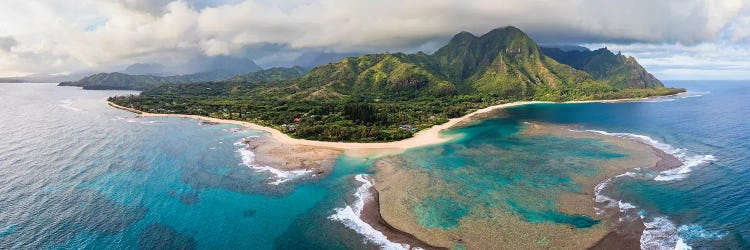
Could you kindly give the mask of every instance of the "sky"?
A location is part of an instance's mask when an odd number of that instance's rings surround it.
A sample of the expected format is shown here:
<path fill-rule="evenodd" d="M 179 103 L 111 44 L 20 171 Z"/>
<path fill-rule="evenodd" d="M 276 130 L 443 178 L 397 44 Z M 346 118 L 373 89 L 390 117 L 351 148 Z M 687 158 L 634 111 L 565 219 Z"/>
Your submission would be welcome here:
<path fill-rule="evenodd" d="M 343 53 L 413 52 L 422 51 L 430 53 L 446 43 L 456 32 L 467 31 L 479 36 L 494 28 L 512 25 L 520 28 L 541 44 L 577 44 L 593 48 L 604 47 L 633 56 L 648 70 L 662 80 L 679 79 L 750 79 L 750 0 L 571 0 L 567 1 L 529 0 L 276 0 L 0 0 L 0 78 L 38 74 L 62 75 L 80 72 L 116 71 L 134 63 L 181 64 L 193 57 L 225 55 L 250 58 L 264 66 L 292 60 L 306 51 L 321 51 Z"/>

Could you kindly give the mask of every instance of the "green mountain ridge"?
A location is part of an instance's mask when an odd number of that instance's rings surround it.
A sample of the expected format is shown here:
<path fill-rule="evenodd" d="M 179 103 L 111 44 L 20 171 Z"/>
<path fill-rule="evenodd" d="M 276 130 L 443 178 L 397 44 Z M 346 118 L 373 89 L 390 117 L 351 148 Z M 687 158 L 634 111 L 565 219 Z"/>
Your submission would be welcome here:
<path fill-rule="evenodd" d="M 233 72 L 219 71 L 206 72 L 186 75 L 166 76 L 144 75 L 131 75 L 119 72 L 107 73 L 100 73 L 85 77 L 77 81 L 71 82 L 62 82 L 58 86 L 76 86 L 85 89 L 106 89 L 110 90 L 114 89 L 123 90 L 145 90 L 169 83 L 184 83 L 203 82 L 220 81 L 228 79 L 236 75 Z"/>
<path fill-rule="evenodd" d="M 470 89 L 481 93 L 502 96 L 516 96 L 534 97 L 538 88 L 546 88 L 559 89 L 590 80 L 591 77 L 568 66 L 559 64 L 543 55 L 534 41 L 520 30 L 514 27 L 506 27 L 492 30 L 479 38 L 467 33 L 460 33 L 453 38 L 450 43 L 433 54 L 440 67 L 446 69 L 447 76 L 455 81 L 471 85 Z"/>
<path fill-rule="evenodd" d="M 209 96 L 223 96 L 237 98 L 241 97 L 247 93 L 255 90 L 255 92 L 267 92 L 275 89 L 274 86 L 286 86 L 287 80 L 296 79 L 306 74 L 307 70 L 301 67 L 286 68 L 278 67 L 268 69 L 237 76 L 235 76 L 228 80 L 215 82 L 207 81 L 195 82 L 188 84 L 173 83 L 160 85 L 158 88 L 147 89 L 143 91 L 144 95 L 148 95 L 152 94 L 157 95 L 193 95 L 198 96 L 202 95 Z M 277 95 L 276 92 L 271 95 Z"/>
<path fill-rule="evenodd" d="M 392 54 L 387 53 L 345 58 L 339 62 L 317 67 L 301 78 L 294 81 L 295 85 L 303 89 L 328 89 L 344 95 L 355 95 L 361 93 L 368 93 L 372 95 L 386 95 L 384 94 L 409 96 L 432 95 L 443 95 L 453 93 L 455 88 L 452 84 L 442 79 L 431 71 L 424 65 L 423 61 L 427 55 L 422 53 L 410 55 L 399 53 Z"/>
<path fill-rule="evenodd" d="M 298 78 L 303 76 L 309 71 L 305 68 L 297 66 L 290 68 L 276 67 L 264 70 L 261 70 L 233 77 L 228 81 L 235 82 L 247 82 L 249 83 L 266 82 L 280 81 Z"/>
<path fill-rule="evenodd" d="M 619 56 L 612 61 L 605 57 L 593 57 L 578 69 L 574 66 L 567 63 L 560 63 L 551 56 L 546 55 L 538 45 L 527 35 L 515 27 L 506 27 L 493 30 L 479 37 L 467 32 L 461 32 L 454 36 L 447 45 L 441 48 L 431 55 L 419 52 L 414 54 L 394 53 L 371 54 L 358 57 L 349 57 L 339 62 L 316 67 L 292 84 L 300 92 L 295 96 L 305 98 L 302 93 L 314 93 L 321 90 L 343 95 L 358 95 L 364 93 L 375 96 L 384 95 L 407 97 L 428 96 L 442 96 L 460 94 L 477 94 L 497 96 L 512 96 L 525 99 L 564 100 L 570 99 L 564 95 L 574 92 L 578 95 L 582 92 L 604 92 L 627 88 L 661 88 L 663 84 L 651 76 L 632 58 L 626 58 Z M 631 75 L 624 74 L 632 71 L 637 72 Z M 607 69 L 596 69 L 597 65 Z"/>
<path fill-rule="evenodd" d="M 620 53 L 614 54 L 606 48 L 590 51 L 571 50 L 566 52 L 558 48 L 542 48 L 542 51 L 547 55 L 560 62 L 571 66 L 576 69 L 586 72 L 598 80 L 606 81 L 612 86 L 619 88 L 656 88 L 664 86 L 662 82 L 649 73 L 632 57 L 626 57 Z"/>
<path fill-rule="evenodd" d="M 572 59 L 563 63 L 545 54 L 538 44 L 522 31 L 513 26 L 493 30 L 479 37 L 467 32 L 458 33 L 444 46 L 431 55 L 420 52 L 412 54 L 398 53 L 380 53 L 346 58 L 338 62 L 315 67 L 308 72 L 293 68 L 275 68 L 235 78 L 229 81 L 182 84 L 166 84 L 144 91 L 139 95 L 109 98 L 113 103 L 147 112 L 190 114 L 247 121 L 277 128 L 293 137 L 329 141 L 390 141 L 408 138 L 417 131 L 485 107 L 508 102 L 529 100 L 560 101 L 636 98 L 680 93 L 685 90 L 664 88 L 659 80 L 638 84 L 651 76 L 633 59 L 604 56 L 581 57 L 582 64 Z"/>

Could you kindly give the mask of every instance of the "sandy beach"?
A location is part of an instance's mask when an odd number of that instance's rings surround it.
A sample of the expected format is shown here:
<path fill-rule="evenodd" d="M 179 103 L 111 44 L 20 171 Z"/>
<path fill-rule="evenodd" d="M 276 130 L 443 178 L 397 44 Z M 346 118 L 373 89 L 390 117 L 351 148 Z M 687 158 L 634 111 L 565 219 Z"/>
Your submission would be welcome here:
<path fill-rule="evenodd" d="M 461 122 L 471 119 L 474 115 L 486 113 L 498 109 L 532 104 L 545 103 L 551 103 L 553 102 L 526 101 L 503 104 L 487 107 L 458 118 L 452 118 L 447 122 L 418 132 L 412 137 L 401 141 L 376 143 L 338 142 L 318 141 L 293 138 L 276 129 L 248 122 L 242 121 L 221 119 L 195 115 L 177 114 L 161 114 L 144 112 L 131 108 L 121 106 L 111 102 L 107 102 L 110 106 L 138 114 L 144 117 L 178 117 L 194 119 L 216 123 L 233 124 L 240 125 L 252 129 L 264 131 L 280 143 L 302 145 L 350 151 L 356 151 L 351 153 L 356 154 L 358 150 L 370 150 L 377 149 L 390 150 L 394 152 L 411 148 L 437 144 L 446 142 L 455 139 L 441 136 L 439 132 L 450 128 Z"/>
<path fill-rule="evenodd" d="M 506 237 L 502 237 L 507 245 L 509 239 L 522 239 L 527 237 L 513 237 L 542 231 L 559 236 L 548 239 L 562 246 L 581 248 L 598 248 L 627 243 L 628 246 L 636 244 L 642 230 L 639 226 L 620 225 L 616 230 L 607 225 L 600 225 L 588 230 L 571 230 L 565 226 L 544 225 L 543 228 L 531 225 L 511 216 L 493 211 L 489 211 L 505 223 L 513 224 L 514 230 L 510 231 L 490 227 L 496 223 L 480 219 L 464 221 L 459 231 L 430 230 L 412 225 L 417 225 L 403 207 L 398 206 L 406 193 L 394 192 L 393 187 L 410 187 L 406 183 L 416 184 L 425 178 L 404 173 L 404 169 L 397 170 L 382 160 L 377 162 L 376 185 L 369 191 L 377 198 L 365 204 L 361 219 L 386 235 L 389 240 L 429 249 L 450 247 L 454 239 L 463 239 L 465 244 L 476 247 L 486 247 L 483 242 L 496 242 L 499 238 L 487 239 L 475 229 L 503 231 Z M 109 102 L 110 106 L 138 114 L 143 117 L 177 117 L 195 119 L 210 124 L 235 124 L 248 128 L 267 132 L 270 136 L 243 141 L 247 147 L 256 153 L 256 163 L 287 171 L 304 169 L 319 173 L 329 172 L 335 158 L 342 153 L 362 157 L 372 157 L 377 158 L 398 154 L 407 149 L 449 142 L 455 138 L 443 136 L 439 132 L 454 127 L 459 127 L 491 116 L 493 111 L 516 106 L 554 102 L 529 101 L 501 104 L 481 109 L 461 117 L 451 119 L 447 122 L 416 133 L 412 138 L 394 142 L 372 143 L 328 142 L 292 138 L 276 129 L 248 122 L 181 114 L 157 114 L 144 112 Z M 538 124 L 530 124 L 529 128 L 521 133 L 527 136 L 550 134 L 564 137 L 597 138 L 626 149 L 631 152 L 638 152 L 638 156 L 621 161 L 611 161 L 601 174 L 592 178 L 578 178 L 574 180 L 584 187 L 584 191 L 579 194 L 564 195 L 558 199 L 561 211 L 573 214 L 585 214 L 593 217 L 597 217 L 592 208 L 596 206 L 594 201 L 591 197 L 594 193 L 594 187 L 605 179 L 626 171 L 633 166 L 653 166 L 654 170 L 670 169 L 680 165 L 679 160 L 653 147 L 635 141 L 587 132 L 575 132 L 568 129 Z M 624 99 L 616 100 L 578 101 L 565 103 L 604 103 L 640 101 L 645 99 Z M 579 244 L 571 245 L 567 238 L 587 238 Z M 530 247 L 532 243 L 511 240 L 514 245 Z M 408 178 L 399 182 L 389 173 Z M 292 155 L 286 154 L 291 147 L 296 153 Z M 412 186 L 407 190 L 420 190 L 417 186 Z"/>
<path fill-rule="evenodd" d="M 456 138 L 445 137 L 440 135 L 441 131 L 451 128 L 463 122 L 468 122 L 473 120 L 474 116 L 488 113 L 495 110 L 525 105 L 546 103 L 550 104 L 558 102 L 533 101 L 521 101 L 496 105 L 477 110 L 469 114 L 457 118 L 453 118 L 446 122 L 418 132 L 412 137 L 401 141 L 387 142 L 362 143 L 356 142 L 340 142 L 318 141 L 293 138 L 276 129 L 244 121 L 221 119 L 195 115 L 179 114 L 167 114 L 149 113 L 108 102 L 110 106 L 120 109 L 138 114 L 144 117 L 179 117 L 200 120 L 214 123 L 233 124 L 243 126 L 247 128 L 264 131 L 270 134 L 271 137 L 281 143 L 327 148 L 347 151 L 348 154 L 364 155 L 382 154 L 386 155 L 400 152 L 407 149 L 437 144 L 447 142 Z M 637 99 L 596 100 L 586 101 L 579 101 L 563 102 L 558 104 L 593 103 L 611 103 L 646 100 L 650 98 L 641 98 Z"/>

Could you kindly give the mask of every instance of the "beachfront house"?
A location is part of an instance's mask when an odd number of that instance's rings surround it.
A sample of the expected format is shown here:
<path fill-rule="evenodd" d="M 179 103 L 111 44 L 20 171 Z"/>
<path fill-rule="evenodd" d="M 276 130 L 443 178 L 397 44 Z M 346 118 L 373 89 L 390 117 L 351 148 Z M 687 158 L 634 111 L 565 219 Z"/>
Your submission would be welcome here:
<path fill-rule="evenodd" d="M 406 124 L 404 125 L 399 125 L 400 129 L 404 130 L 413 131 L 417 129 L 416 127 Z"/>

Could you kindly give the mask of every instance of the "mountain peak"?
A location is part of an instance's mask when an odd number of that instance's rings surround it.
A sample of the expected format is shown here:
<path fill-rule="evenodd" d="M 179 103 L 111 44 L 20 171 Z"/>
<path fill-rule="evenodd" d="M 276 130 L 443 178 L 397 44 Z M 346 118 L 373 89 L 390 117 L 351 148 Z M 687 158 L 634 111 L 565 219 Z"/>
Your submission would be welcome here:
<path fill-rule="evenodd" d="M 453 36 L 453 37 L 450 41 L 451 43 L 460 42 L 466 42 L 471 41 L 478 38 L 475 35 L 467 31 L 462 31 Z"/>
<path fill-rule="evenodd" d="M 620 52 L 616 54 L 605 47 L 591 51 L 564 51 L 553 48 L 543 48 L 543 53 L 559 62 L 569 65 L 576 69 L 584 71 L 588 73 L 596 79 L 605 81 L 617 88 L 658 88 L 664 86 L 661 82 L 646 71 L 632 56 L 627 57 Z"/>
<path fill-rule="evenodd" d="M 519 36 L 517 35 L 527 36 L 526 33 L 516 27 L 512 26 L 507 26 L 505 27 L 496 28 L 483 35 L 484 36 L 494 36 L 498 35 L 507 36 Z"/>

